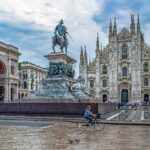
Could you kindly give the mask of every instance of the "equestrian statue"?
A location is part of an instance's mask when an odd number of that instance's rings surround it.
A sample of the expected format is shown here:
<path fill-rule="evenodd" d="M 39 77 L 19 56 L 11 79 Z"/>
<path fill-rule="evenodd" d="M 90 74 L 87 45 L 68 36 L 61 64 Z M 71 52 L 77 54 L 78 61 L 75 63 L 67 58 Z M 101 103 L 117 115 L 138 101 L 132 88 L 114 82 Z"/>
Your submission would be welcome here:
<path fill-rule="evenodd" d="M 67 29 L 65 25 L 64 24 L 63 20 L 62 19 L 58 22 L 60 23 L 56 26 L 54 33 L 54 36 L 52 38 L 52 45 L 54 46 L 52 46 L 54 53 L 56 53 L 55 48 L 56 45 L 59 45 L 60 47 L 61 52 L 63 53 L 63 48 L 65 48 L 65 52 L 67 55 L 67 50 L 68 42 L 67 35 L 70 36 L 68 32 L 67 33 Z"/>

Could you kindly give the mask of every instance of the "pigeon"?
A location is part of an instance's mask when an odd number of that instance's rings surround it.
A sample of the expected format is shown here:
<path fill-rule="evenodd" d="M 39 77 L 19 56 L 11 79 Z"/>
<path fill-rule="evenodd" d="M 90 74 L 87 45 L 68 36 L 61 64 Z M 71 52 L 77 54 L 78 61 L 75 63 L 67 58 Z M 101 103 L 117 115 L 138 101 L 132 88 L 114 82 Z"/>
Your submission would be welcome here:
<path fill-rule="evenodd" d="M 72 139 L 68 139 L 69 143 L 72 144 L 73 144 L 74 141 Z"/>
<path fill-rule="evenodd" d="M 76 143 L 77 142 L 81 141 L 79 139 L 75 139 Z"/>

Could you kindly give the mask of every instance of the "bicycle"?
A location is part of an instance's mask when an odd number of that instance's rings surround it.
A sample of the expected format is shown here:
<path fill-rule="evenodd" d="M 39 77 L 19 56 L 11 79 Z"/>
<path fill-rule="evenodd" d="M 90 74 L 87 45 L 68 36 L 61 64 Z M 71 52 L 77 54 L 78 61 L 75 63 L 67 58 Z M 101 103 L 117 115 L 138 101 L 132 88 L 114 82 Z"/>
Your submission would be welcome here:
<path fill-rule="evenodd" d="M 87 123 L 82 123 L 79 125 L 78 126 L 82 132 L 89 131 L 93 132 L 96 131 L 100 131 L 104 130 L 105 126 L 105 125 L 100 118 L 98 114 L 93 120 L 93 122 L 92 123 L 86 122 Z"/>

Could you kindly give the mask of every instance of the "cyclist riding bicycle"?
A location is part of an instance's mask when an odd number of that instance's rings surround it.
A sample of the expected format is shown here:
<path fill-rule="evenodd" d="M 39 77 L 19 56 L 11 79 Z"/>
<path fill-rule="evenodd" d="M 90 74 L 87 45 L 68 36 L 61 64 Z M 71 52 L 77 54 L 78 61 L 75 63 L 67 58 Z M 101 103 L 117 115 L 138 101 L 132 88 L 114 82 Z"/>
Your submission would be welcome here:
<path fill-rule="evenodd" d="M 93 123 L 93 121 L 96 116 L 96 114 L 94 114 L 91 110 L 91 105 L 88 105 L 86 108 L 85 112 L 84 113 L 84 118 L 88 120 L 88 123 Z"/>

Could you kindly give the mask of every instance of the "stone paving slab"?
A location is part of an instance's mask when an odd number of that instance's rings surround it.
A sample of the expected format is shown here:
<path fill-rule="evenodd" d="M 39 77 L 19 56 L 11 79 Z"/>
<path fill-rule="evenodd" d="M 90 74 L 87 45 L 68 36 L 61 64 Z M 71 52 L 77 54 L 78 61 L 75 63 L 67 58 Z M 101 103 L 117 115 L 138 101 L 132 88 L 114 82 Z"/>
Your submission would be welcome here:
<path fill-rule="evenodd" d="M 143 126 L 115 125 L 106 125 L 104 130 L 103 131 L 91 132 L 85 132 L 81 133 L 79 129 L 75 123 L 60 123 L 58 122 L 57 124 L 41 128 L 11 126 L 0 126 L 0 150 L 149 150 L 150 148 L 150 126 Z M 67 140 L 73 140 L 73 143 L 71 143 Z M 76 139 L 80 140 L 77 142 L 74 140 Z"/>

